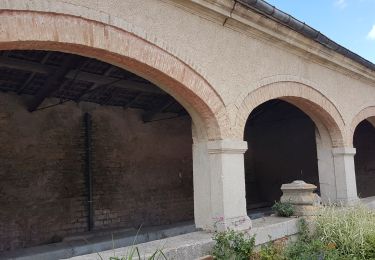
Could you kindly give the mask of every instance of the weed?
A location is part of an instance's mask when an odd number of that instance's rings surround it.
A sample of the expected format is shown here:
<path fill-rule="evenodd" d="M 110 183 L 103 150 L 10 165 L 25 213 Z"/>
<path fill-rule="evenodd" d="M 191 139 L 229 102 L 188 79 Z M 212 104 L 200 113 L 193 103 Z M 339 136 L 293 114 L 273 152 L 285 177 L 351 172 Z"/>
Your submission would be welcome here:
<path fill-rule="evenodd" d="M 285 217 L 289 217 L 293 215 L 294 213 L 294 208 L 292 204 L 288 202 L 274 202 L 276 203 L 272 206 L 272 210 L 275 211 L 278 216 Z"/>
<path fill-rule="evenodd" d="M 251 256 L 255 247 L 255 237 L 247 238 L 243 232 L 238 232 L 231 230 L 230 231 L 218 232 L 214 232 L 213 240 L 216 242 L 213 249 L 213 256 L 218 260 L 248 260 Z"/>

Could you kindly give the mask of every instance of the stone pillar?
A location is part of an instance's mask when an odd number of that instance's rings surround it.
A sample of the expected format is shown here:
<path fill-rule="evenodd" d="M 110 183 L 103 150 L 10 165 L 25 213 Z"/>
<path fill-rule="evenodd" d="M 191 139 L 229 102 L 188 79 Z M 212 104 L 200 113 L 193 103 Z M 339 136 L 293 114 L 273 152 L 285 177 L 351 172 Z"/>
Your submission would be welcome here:
<path fill-rule="evenodd" d="M 356 184 L 355 170 L 354 161 L 354 156 L 356 152 L 356 149 L 351 147 L 339 147 L 337 148 L 333 148 L 334 165 L 336 184 L 337 197 L 336 201 L 345 205 L 355 204 L 358 200 Z"/>
<path fill-rule="evenodd" d="M 243 141 L 231 140 L 217 140 L 194 144 L 193 154 L 194 164 L 194 188 L 195 210 L 195 221 L 197 227 L 211 230 L 215 228 L 218 230 L 232 229 L 237 230 L 245 230 L 251 228 L 251 221 L 247 215 L 246 206 L 245 187 L 244 164 L 244 153 L 247 149 L 247 143 Z"/>
<path fill-rule="evenodd" d="M 328 203 L 335 202 L 337 198 L 336 197 L 337 193 L 336 188 L 336 183 L 334 171 L 334 160 L 332 152 L 332 145 L 330 137 L 329 132 L 323 128 L 319 131 L 316 129 L 315 135 L 316 139 L 317 157 L 318 163 L 320 194 L 323 203 Z"/>
<path fill-rule="evenodd" d="M 321 201 L 320 197 L 314 192 L 317 188 L 315 185 L 306 183 L 300 180 L 296 180 L 291 183 L 281 185 L 281 189 L 283 194 L 279 201 L 286 203 L 291 203 L 294 207 L 294 216 L 314 216 Z"/>

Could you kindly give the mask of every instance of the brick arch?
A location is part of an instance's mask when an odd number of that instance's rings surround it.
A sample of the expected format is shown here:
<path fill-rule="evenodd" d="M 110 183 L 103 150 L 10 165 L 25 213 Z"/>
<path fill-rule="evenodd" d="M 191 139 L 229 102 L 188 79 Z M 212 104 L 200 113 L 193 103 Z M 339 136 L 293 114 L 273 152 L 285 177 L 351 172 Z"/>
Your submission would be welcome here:
<path fill-rule="evenodd" d="M 160 87 L 179 101 L 190 114 L 194 122 L 197 138 L 213 140 L 225 138 L 229 134 L 228 127 L 228 119 L 224 103 L 212 86 L 198 73 L 190 66 L 164 49 L 135 34 L 118 27 L 101 22 L 71 15 L 33 11 L 3 10 L 0 16 L 0 50 L 28 49 L 60 51 L 81 55 L 98 59 L 123 68 L 144 77 Z M 117 23 L 121 24 L 118 17 Z"/>
<path fill-rule="evenodd" d="M 352 144 L 356 127 L 362 122 L 362 121 L 367 120 L 375 127 L 375 106 L 370 106 L 363 109 L 358 113 L 356 114 L 351 123 L 350 127 L 350 131 L 348 135 L 349 142 Z"/>
<path fill-rule="evenodd" d="M 326 97 L 315 89 L 309 86 L 299 82 L 289 81 L 279 81 L 266 84 L 249 93 L 243 100 L 240 106 L 236 119 L 236 136 L 243 137 L 246 122 L 251 112 L 258 106 L 267 101 L 274 99 L 281 99 L 296 106 L 308 115 L 312 119 L 319 131 L 323 127 L 327 129 L 330 135 L 334 147 L 344 146 L 345 142 L 344 134 L 345 124 L 340 113 L 331 101 Z"/>

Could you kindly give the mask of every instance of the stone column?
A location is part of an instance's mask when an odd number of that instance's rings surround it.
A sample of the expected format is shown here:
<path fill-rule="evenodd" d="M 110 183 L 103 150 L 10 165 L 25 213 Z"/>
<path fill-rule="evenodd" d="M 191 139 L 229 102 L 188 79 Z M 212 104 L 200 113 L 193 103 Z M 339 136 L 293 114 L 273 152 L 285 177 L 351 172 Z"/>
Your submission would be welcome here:
<path fill-rule="evenodd" d="M 355 204 L 358 200 L 356 184 L 355 170 L 354 161 L 354 156 L 356 152 L 356 149 L 351 147 L 339 147 L 337 148 L 333 148 L 334 165 L 336 184 L 337 197 L 336 201 L 344 204 L 345 205 Z"/>
<path fill-rule="evenodd" d="M 337 193 L 336 188 L 336 183 L 334 167 L 334 160 L 332 150 L 332 145 L 330 137 L 329 132 L 324 129 L 320 129 L 320 131 L 316 130 L 315 136 L 316 140 L 317 156 L 318 164 L 320 193 L 321 197 L 323 203 L 327 203 L 336 202 L 336 197 Z"/>
<path fill-rule="evenodd" d="M 194 164 L 194 188 L 195 210 L 195 221 L 197 227 L 211 230 L 215 228 L 218 230 L 232 229 L 237 230 L 245 230 L 251 228 L 251 221 L 247 215 L 246 206 L 245 187 L 244 164 L 244 153 L 247 149 L 247 143 L 243 141 L 233 140 L 219 140 L 215 141 L 202 142 L 194 144 L 193 154 Z"/>

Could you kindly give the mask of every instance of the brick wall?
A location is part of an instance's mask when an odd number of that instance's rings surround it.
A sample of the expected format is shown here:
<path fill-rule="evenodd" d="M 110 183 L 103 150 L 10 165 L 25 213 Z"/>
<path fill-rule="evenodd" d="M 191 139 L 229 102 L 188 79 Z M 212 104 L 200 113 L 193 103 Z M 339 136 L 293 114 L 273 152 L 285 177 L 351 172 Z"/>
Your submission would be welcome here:
<path fill-rule="evenodd" d="M 375 159 L 375 128 L 367 121 L 362 121 L 358 126 L 355 131 L 354 138 L 354 147 L 357 149 L 355 157 L 355 165 L 356 175 L 357 189 L 359 197 L 364 197 L 375 196 Z"/>
<path fill-rule="evenodd" d="M 171 120 L 153 122 L 144 124 L 140 119 L 142 111 L 125 112 L 121 109 L 104 108 L 93 112 L 93 153 L 94 199 L 95 223 L 96 228 L 101 228 L 117 226 L 143 226 L 164 224 L 193 219 L 192 159 L 191 149 L 192 145 L 190 120 L 185 117 Z"/>
<path fill-rule="evenodd" d="M 69 103 L 49 109 L 38 111 L 31 114 L 25 110 L 24 97 L 0 93 L 0 104 L 0 251 L 60 241 L 64 236 L 87 231 L 87 222 L 86 193 L 84 171 L 83 111 L 75 104 Z M 93 119 L 93 160 L 95 229 L 102 229 L 112 227 L 132 227 L 163 224 L 193 219 L 192 165 L 190 121 L 187 117 L 145 124 L 140 121 L 140 111 L 117 108 L 94 106 L 92 113 Z"/>

